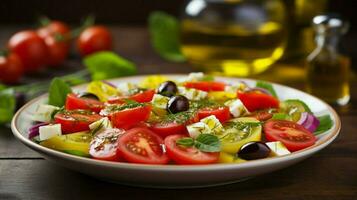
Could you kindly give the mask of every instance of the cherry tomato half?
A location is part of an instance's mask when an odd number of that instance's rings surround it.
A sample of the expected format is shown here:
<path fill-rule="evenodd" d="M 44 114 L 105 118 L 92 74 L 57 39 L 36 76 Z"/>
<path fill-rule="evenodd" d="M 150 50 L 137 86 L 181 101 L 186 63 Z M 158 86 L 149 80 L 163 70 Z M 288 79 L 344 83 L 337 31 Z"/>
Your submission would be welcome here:
<path fill-rule="evenodd" d="M 188 136 L 180 135 L 171 135 L 167 137 L 166 137 L 164 142 L 168 156 L 178 164 L 206 164 L 215 163 L 218 161 L 219 157 L 219 152 L 203 152 L 198 149 L 194 147 L 182 147 L 176 144 L 176 141 L 179 139 Z"/>
<path fill-rule="evenodd" d="M 198 115 L 195 114 L 191 119 L 185 122 L 181 123 L 175 122 L 176 121 L 164 122 L 159 122 L 151 124 L 150 129 L 164 138 L 168 136 L 168 135 L 183 134 L 188 134 L 188 132 L 185 126 L 199 121 L 199 119 Z"/>
<path fill-rule="evenodd" d="M 264 125 L 264 132 L 267 140 L 270 141 L 280 141 L 286 146 L 288 150 L 293 151 L 295 151 L 303 149 L 313 145 L 316 141 L 316 137 L 309 131 L 302 126 L 294 122 L 285 120 L 268 120 Z"/>
<path fill-rule="evenodd" d="M 46 45 L 44 41 L 38 35 L 35 31 L 29 30 L 25 30 L 27 31 L 22 31 L 15 34 L 11 37 L 8 43 L 8 47 L 10 51 L 18 55 L 20 58 L 23 64 L 25 72 L 33 72 L 44 66 L 47 62 L 48 54 L 48 50 Z"/>
<path fill-rule="evenodd" d="M 231 118 L 229 108 L 225 106 L 224 107 L 210 108 L 205 108 L 198 111 L 199 120 L 200 119 L 202 119 L 211 115 L 213 115 L 222 123 L 226 122 L 227 121 Z"/>
<path fill-rule="evenodd" d="M 98 51 L 111 50 L 113 45 L 112 36 L 110 32 L 106 27 L 102 26 L 91 26 L 93 27 L 86 28 L 80 35 L 77 41 L 77 47 L 79 51 L 79 53 L 83 56 L 88 55 L 90 54 Z"/>
<path fill-rule="evenodd" d="M 9 54 L 5 56 L 0 56 L 0 81 L 4 83 L 15 83 L 19 81 L 23 74 L 23 67 L 22 63 L 20 59 L 16 54 L 12 53 Z"/>
<path fill-rule="evenodd" d="M 73 110 L 69 111 L 66 111 L 57 113 L 54 117 L 54 122 L 60 124 L 61 124 L 61 128 L 63 133 L 65 134 L 89 130 L 89 125 L 94 122 L 102 118 L 101 117 L 101 116 L 93 112 L 84 110 Z"/>
<path fill-rule="evenodd" d="M 155 164 L 166 164 L 169 160 L 168 156 L 165 153 L 162 146 L 164 142 L 163 142 L 162 138 L 153 132 L 146 128 L 134 128 L 125 132 L 125 134 L 119 138 L 118 143 L 118 154 L 123 157 L 127 161 L 132 163 Z"/>
<path fill-rule="evenodd" d="M 99 113 L 104 107 L 104 103 L 94 99 L 82 97 L 79 97 L 75 94 L 72 93 L 67 95 L 65 106 L 66 110 L 75 110 L 77 109 L 90 110 L 94 112 Z"/>
<path fill-rule="evenodd" d="M 142 103 L 150 102 L 152 99 L 155 93 L 155 91 L 150 89 L 149 90 L 141 91 L 137 93 L 130 96 L 118 97 L 116 97 L 108 99 L 108 103 L 113 104 L 121 104 L 125 103 L 125 99 L 128 99 L 133 100 L 137 102 Z"/>
<path fill-rule="evenodd" d="M 89 154 L 95 159 L 113 161 L 117 161 L 121 158 L 120 157 L 117 152 L 118 146 L 118 138 L 124 134 L 124 130 L 120 129 L 107 129 L 104 131 L 100 132 L 95 135 L 94 136 L 90 144 Z"/>
<path fill-rule="evenodd" d="M 110 114 L 109 115 L 110 118 L 114 127 L 119 128 L 128 129 L 133 127 L 141 122 L 145 121 L 149 118 L 150 114 L 152 108 L 151 105 L 146 105 L 144 106 L 139 106 L 134 108 L 130 108 L 119 111 L 114 112 Z"/>
<path fill-rule="evenodd" d="M 270 95 L 258 92 L 247 92 L 241 93 L 243 92 L 238 92 L 237 97 L 241 100 L 244 105 L 248 110 L 248 111 L 253 112 L 257 110 L 272 108 L 279 108 L 279 100 L 278 100 L 274 97 Z"/>
<path fill-rule="evenodd" d="M 226 84 L 221 82 L 205 81 L 200 81 L 198 82 L 188 82 L 184 83 L 184 86 L 187 88 L 192 88 L 208 92 L 209 91 L 224 91 L 225 89 Z"/>

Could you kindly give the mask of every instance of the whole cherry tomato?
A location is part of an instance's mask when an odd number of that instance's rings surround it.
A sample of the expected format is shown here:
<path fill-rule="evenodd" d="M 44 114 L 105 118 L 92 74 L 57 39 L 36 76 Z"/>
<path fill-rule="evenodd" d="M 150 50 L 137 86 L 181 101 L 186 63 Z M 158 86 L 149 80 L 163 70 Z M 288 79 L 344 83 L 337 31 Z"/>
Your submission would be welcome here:
<path fill-rule="evenodd" d="M 79 51 L 79 53 L 83 56 L 99 51 L 107 50 L 111 50 L 113 46 L 113 42 L 111 33 L 110 32 L 106 27 L 102 26 L 92 26 L 90 27 L 85 29 L 80 35 L 77 41 L 77 47 Z"/>
<path fill-rule="evenodd" d="M 24 30 L 26 31 L 21 31 L 13 35 L 8 42 L 8 46 L 10 51 L 17 54 L 21 60 L 23 64 L 25 72 L 33 72 L 44 66 L 47 63 L 48 53 L 47 47 L 45 43 L 42 38 L 38 36 L 37 32 L 30 30 Z"/>
<path fill-rule="evenodd" d="M 58 21 L 51 21 L 48 25 L 44 26 L 37 30 L 38 35 L 43 39 L 47 46 L 49 55 L 48 60 L 48 65 L 53 66 L 57 66 L 61 64 L 66 58 L 68 54 L 70 46 L 70 37 L 69 35 L 70 31 L 69 27 L 65 23 Z"/>
<path fill-rule="evenodd" d="M 0 54 L 0 80 L 1 82 L 10 84 L 18 82 L 18 81 L 21 77 L 23 74 L 23 67 L 22 63 L 20 59 L 16 54 L 12 53 L 9 53 L 11 54 L 1 56 Z"/>

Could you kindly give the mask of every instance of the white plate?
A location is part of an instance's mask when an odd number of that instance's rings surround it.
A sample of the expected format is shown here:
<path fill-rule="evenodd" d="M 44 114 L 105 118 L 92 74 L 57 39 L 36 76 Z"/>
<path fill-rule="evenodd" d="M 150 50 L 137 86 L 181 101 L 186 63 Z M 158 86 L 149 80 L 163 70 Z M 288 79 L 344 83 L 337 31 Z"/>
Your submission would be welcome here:
<path fill-rule="evenodd" d="M 336 138 L 339 132 L 341 124 L 338 116 L 334 110 L 328 105 L 319 99 L 301 91 L 283 85 L 275 84 L 274 85 L 278 95 L 281 100 L 295 98 L 300 99 L 307 103 L 313 112 L 318 115 L 329 114 L 334 122 L 334 126 L 328 131 L 318 136 L 318 140 L 315 145 L 310 147 L 285 156 L 256 160 L 238 164 L 215 164 L 194 166 L 184 165 L 149 165 L 101 161 L 72 155 L 53 150 L 39 145 L 28 139 L 28 130 L 32 122 L 30 117 L 38 105 L 46 101 L 47 95 L 36 98 L 25 105 L 16 113 L 12 121 L 11 127 L 14 134 L 20 141 L 32 149 L 40 153 L 47 159 L 65 167 L 102 179 L 123 184 L 150 187 L 175 188 L 194 187 L 202 187 L 225 184 L 244 180 L 251 177 L 270 172 L 292 165 L 308 157 L 324 148 Z M 146 76 L 136 76 L 109 80 L 114 84 L 118 84 L 121 82 L 130 82 L 137 83 Z M 255 86 L 255 80 L 217 77 L 218 80 L 229 82 L 245 81 L 249 86 Z M 166 75 L 170 78 L 175 79 L 184 77 L 184 75 Z M 86 85 L 82 85 L 74 88 L 75 91 L 80 91 L 85 89 Z"/>

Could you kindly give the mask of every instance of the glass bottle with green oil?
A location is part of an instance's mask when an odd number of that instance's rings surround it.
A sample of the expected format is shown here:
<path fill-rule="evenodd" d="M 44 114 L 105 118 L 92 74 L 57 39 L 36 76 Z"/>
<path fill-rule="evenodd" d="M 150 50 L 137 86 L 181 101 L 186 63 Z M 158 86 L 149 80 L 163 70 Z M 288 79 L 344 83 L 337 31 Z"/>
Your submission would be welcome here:
<path fill-rule="evenodd" d="M 350 98 L 349 87 L 349 65 L 350 67 L 349 58 L 338 53 L 338 42 L 342 35 L 348 31 L 348 23 L 345 22 L 340 18 L 335 15 L 320 15 L 313 18 L 313 26 L 316 33 L 316 40 L 317 48 L 307 57 L 307 80 L 306 84 L 308 92 L 319 97 L 327 102 L 332 104 L 343 105 L 347 104 Z"/>
<path fill-rule="evenodd" d="M 227 75 L 232 76 L 247 76 L 259 73 L 264 71 L 268 68 L 283 55 L 287 33 L 284 27 L 285 23 L 285 7 L 281 0 L 191 0 L 185 8 L 183 16 L 181 20 L 181 48 L 183 53 L 193 65 L 199 70 L 210 73 Z"/>

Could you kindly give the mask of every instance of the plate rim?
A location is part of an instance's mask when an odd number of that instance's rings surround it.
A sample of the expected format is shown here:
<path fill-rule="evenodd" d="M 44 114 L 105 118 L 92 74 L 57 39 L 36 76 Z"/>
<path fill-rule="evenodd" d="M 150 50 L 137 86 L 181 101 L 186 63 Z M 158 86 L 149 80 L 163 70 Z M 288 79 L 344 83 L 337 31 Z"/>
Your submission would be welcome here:
<path fill-rule="evenodd" d="M 335 120 L 335 125 L 328 137 L 325 138 L 317 144 L 301 150 L 294 152 L 290 154 L 276 157 L 272 157 L 241 163 L 220 163 L 200 165 L 169 165 L 147 164 L 128 163 L 124 162 L 105 161 L 84 157 L 69 154 L 42 146 L 32 141 L 21 134 L 16 125 L 20 115 L 24 111 L 35 102 L 47 96 L 48 92 L 37 97 L 31 100 L 21 107 L 15 114 L 11 122 L 11 129 L 15 137 L 27 146 L 42 154 L 48 154 L 55 157 L 59 157 L 63 159 L 94 165 L 98 165 L 107 167 L 127 169 L 135 169 L 155 171 L 188 171 L 211 170 L 213 171 L 227 169 L 248 168 L 278 163 L 286 159 L 294 159 L 306 156 L 315 153 L 324 148 L 333 141 L 339 134 L 341 127 L 341 121 L 336 111 L 332 107 L 322 100 L 317 97 L 303 91 L 293 88 L 292 87 L 269 81 L 264 81 L 266 82 L 300 92 L 304 94 L 312 97 L 318 100 L 326 106 L 329 112 Z M 148 76 L 156 75 L 172 77 L 183 76 L 188 74 L 146 74 L 144 75 L 140 75 L 109 79 L 106 81 L 118 81 L 128 79 L 141 79 Z M 243 78 L 233 77 L 215 76 L 215 78 L 242 81 L 248 80 L 249 81 L 260 81 L 257 79 Z M 78 88 L 86 86 L 89 83 L 84 83 L 70 88 Z"/>

